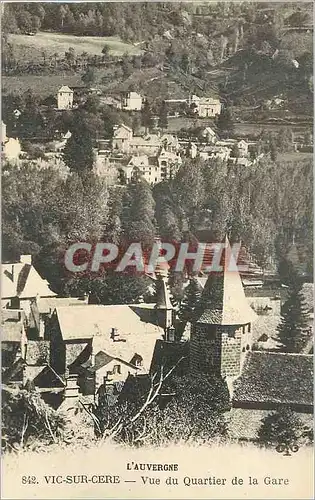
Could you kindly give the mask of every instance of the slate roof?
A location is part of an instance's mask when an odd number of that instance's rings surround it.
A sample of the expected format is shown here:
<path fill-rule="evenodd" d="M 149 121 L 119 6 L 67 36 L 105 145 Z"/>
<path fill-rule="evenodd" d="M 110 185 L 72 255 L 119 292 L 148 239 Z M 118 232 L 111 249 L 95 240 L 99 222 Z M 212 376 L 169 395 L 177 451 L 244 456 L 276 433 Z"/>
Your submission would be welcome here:
<path fill-rule="evenodd" d="M 241 376 L 234 383 L 234 389 L 232 399 L 233 405 L 236 406 L 246 403 L 253 405 L 261 403 L 272 405 L 282 404 L 311 406 L 313 403 L 313 355 L 279 353 L 269 352 L 258 352 L 254 351 L 247 354 L 245 359 Z"/>
<path fill-rule="evenodd" d="M 36 301 L 37 307 L 40 314 L 47 314 L 52 311 L 57 307 L 64 306 L 76 306 L 76 305 L 80 306 L 84 305 L 85 302 L 79 298 L 69 297 L 43 297 Z"/>
<path fill-rule="evenodd" d="M 38 295 L 41 297 L 51 297 L 57 295 L 51 290 L 50 290 L 48 282 L 41 277 L 32 265 L 21 262 L 17 263 L 7 264 L 2 264 L 2 299 L 8 298 L 12 298 L 17 296 L 21 298 L 32 298 Z"/>
<path fill-rule="evenodd" d="M 107 365 L 112 361 L 115 360 L 126 365 L 135 370 L 137 369 L 137 367 L 119 358 L 116 358 L 109 355 L 102 351 L 101 351 L 96 354 L 95 359 L 95 363 L 92 367 L 91 364 L 91 359 L 81 365 L 82 367 L 87 368 L 89 372 L 94 373 L 103 367 Z"/>
<path fill-rule="evenodd" d="M 146 315 L 148 320 L 156 316 L 155 310 L 153 304 L 140 304 L 131 306 L 125 305 L 88 305 L 72 307 L 56 307 L 56 314 L 62 336 L 64 341 L 71 340 L 79 340 L 93 338 L 93 349 L 96 353 L 100 350 L 113 357 L 129 362 L 137 351 L 143 357 L 145 369 L 149 369 L 156 339 L 161 338 L 163 334 L 163 329 L 150 322 L 141 321 L 142 316 L 141 311 L 151 313 Z M 111 336 L 112 328 L 116 328 L 120 338 L 125 341 L 112 341 Z"/>
<path fill-rule="evenodd" d="M 58 93 L 65 92 L 69 93 L 73 93 L 73 90 L 69 88 L 70 87 L 63 85 L 65 86 L 60 87 L 58 91 Z"/>
<path fill-rule="evenodd" d="M 94 372 L 98 370 L 100 368 L 104 366 L 114 359 L 113 357 L 109 355 L 102 351 L 99 351 L 95 356 L 95 362 L 94 366 L 91 366 L 91 359 L 90 359 L 81 365 L 83 368 L 87 368 L 89 371 Z"/>
<path fill-rule="evenodd" d="M 222 254 L 221 265 L 223 270 L 219 272 L 211 272 L 204 287 L 201 299 L 201 308 L 197 322 L 216 325 L 238 325 L 250 323 L 256 319 L 256 315 L 249 305 L 245 295 L 243 287 L 239 273 L 236 269 L 236 265 L 235 260 L 231 252 L 231 248 L 228 240 L 226 237 L 225 248 Z"/>
<path fill-rule="evenodd" d="M 50 342 L 43 340 L 28 340 L 27 344 L 26 353 L 26 363 L 29 365 L 42 365 L 49 362 L 50 356 Z"/>
<path fill-rule="evenodd" d="M 1 326 L 1 341 L 4 342 L 14 342 L 19 343 L 23 334 L 24 330 L 24 327 L 22 322 L 9 321 L 5 321 Z"/>

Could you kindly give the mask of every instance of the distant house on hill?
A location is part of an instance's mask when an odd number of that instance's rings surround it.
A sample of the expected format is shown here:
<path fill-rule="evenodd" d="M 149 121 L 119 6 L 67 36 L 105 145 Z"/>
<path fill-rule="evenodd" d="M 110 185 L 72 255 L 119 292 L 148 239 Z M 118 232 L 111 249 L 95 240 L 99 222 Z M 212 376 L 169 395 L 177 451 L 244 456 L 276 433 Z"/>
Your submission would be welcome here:
<path fill-rule="evenodd" d="M 118 126 L 114 127 L 114 132 L 113 136 L 112 145 L 113 150 L 117 150 L 126 153 L 128 153 L 130 149 L 130 143 L 132 139 L 133 135 L 132 129 L 124 124 L 123 124 Z"/>
<path fill-rule="evenodd" d="M 203 97 L 199 97 L 196 95 L 192 95 L 189 99 L 189 103 L 190 107 L 194 107 L 196 114 L 200 117 L 209 118 L 213 118 L 221 113 L 221 104 L 219 99 L 209 98 Z"/>
<path fill-rule="evenodd" d="M 216 142 L 217 140 L 217 136 L 215 131 L 210 127 L 206 127 L 202 132 L 202 136 L 206 141 L 208 143 L 212 144 Z"/>
<path fill-rule="evenodd" d="M 72 89 L 71 89 L 67 86 L 63 86 L 58 90 L 57 97 L 57 107 L 59 110 L 63 110 L 72 109 L 73 105 L 73 95 L 74 93 Z"/>
<path fill-rule="evenodd" d="M 3 157 L 11 163 L 17 163 L 19 160 L 21 152 L 21 148 L 20 141 L 15 138 L 8 138 L 6 130 L 6 124 L 2 121 L 1 140 L 1 153 Z"/>
<path fill-rule="evenodd" d="M 112 149 L 125 154 L 141 155 L 154 156 L 158 154 L 162 147 L 167 151 L 176 153 L 179 148 L 179 143 L 177 137 L 170 134 L 165 134 L 161 135 L 157 134 L 149 134 L 142 136 L 134 136 L 131 128 L 123 124 L 115 127 L 112 142 Z"/>
<path fill-rule="evenodd" d="M 136 92 L 127 92 L 122 94 L 121 101 L 121 108 L 122 110 L 131 111 L 140 111 L 142 107 L 142 96 Z"/>

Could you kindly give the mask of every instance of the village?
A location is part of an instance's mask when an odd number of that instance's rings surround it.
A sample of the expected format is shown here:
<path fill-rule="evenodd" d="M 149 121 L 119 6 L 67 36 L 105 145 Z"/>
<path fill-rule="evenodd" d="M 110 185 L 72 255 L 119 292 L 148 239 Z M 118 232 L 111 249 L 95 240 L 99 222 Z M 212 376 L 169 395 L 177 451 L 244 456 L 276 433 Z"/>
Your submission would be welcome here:
<path fill-rule="evenodd" d="M 312 442 L 313 386 L 313 285 L 310 196 L 312 191 L 311 154 L 313 150 L 311 119 L 302 108 L 311 98 L 307 56 L 281 58 L 272 43 L 261 46 L 244 35 L 247 25 L 240 21 L 236 34 L 228 25 L 226 43 L 216 31 L 217 46 L 212 55 L 210 38 L 190 27 L 185 11 L 178 27 L 155 34 L 140 55 L 112 55 L 107 45 L 96 55 L 76 55 L 71 47 L 60 58 L 52 53 L 49 69 L 45 52 L 39 80 L 57 72 L 59 84 L 42 93 L 30 87 L 14 93 L 7 85 L 1 135 L 4 192 L 4 247 L 1 277 L 2 382 L 7 414 L 21 401 L 33 400 L 35 413 L 20 412 L 20 429 L 11 429 L 8 416 L 3 449 L 10 450 L 32 441 L 32 415 L 42 415 L 48 443 L 63 440 L 67 445 L 77 439 L 76 432 L 88 435 L 87 442 L 114 436 L 118 442 L 137 446 L 189 439 L 205 443 L 217 438 L 289 449 Z M 157 266 L 149 271 L 120 273 L 105 265 L 95 271 L 88 266 L 86 254 L 72 257 L 77 273 L 64 263 L 70 245 L 83 245 L 83 250 L 101 248 L 104 241 L 117 248 L 117 255 L 135 241 L 143 246 L 145 259 L 153 245 L 184 244 L 188 263 L 178 271 L 161 251 Z M 249 67 L 254 81 L 260 62 L 280 74 L 283 63 L 287 77 L 260 97 L 247 97 Z M 192 263 L 198 245 L 223 245 L 219 271 L 211 272 L 206 265 L 196 271 Z M 187 29 L 196 46 L 203 43 L 208 72 L 195 54 L 181 53 L 175 42 Z M 19 28 L 12 36 L 29 38 L 34 44 L 52 33 Z M 6 79 L 14 79 L 20 70 L 9 43 Z M 301 109 L 293 110 L 290 78 L 302 88 Z M 242 263 L 235 260 L 232 272 L 228 262 L 235 242 L 240 242 Z M 60 438 L 61 421 L 66 414 L 72 438 Z M 258 9 L 256 33 L 272 14 Z M 295 428 L 281 442 L 277 442 L 280 425 Z M 71 12 L 65 19 L 61 9 L 61 31 L 71 24 Z M 154 61 L 155 47 L 161 51 L 161 61 Z M 209 251 L 206 264 L 211 265 L 216 256 Z M 47 423 L 49 413 L 56 426 Z M 202 23 L 197 12 L 193 22 Z M 129 49 L 137 50 L 137 40 Z M 212 83 L 220 73 L 220 83 Z"/>
<path fill-rule="evenodd" d="M 313 410 L 312 385 L 313 340 L 312 335 L 313 309 L 312 298 L 308 303 L 309 325 L 305 332 L 306 340 L 300 354 L 281 353 L 281 345 L 275 336 L 284 301 L 283 288 L 266 286 L 253 272 L 242 280 L 239 273 L 231 273 L 225 266 L 220 278 L 222 291 L 218 301 L 213 302 L 214 291 L 211 276 L 197 278 L 202 295 L 203 310 L 196 320 L 187 322 L 180 338 L 178 334 L 178 312 L 168 286 L 168 265 L 160 265 L 151 277 L 156 286 L 156 302 L 125 305 L 94 305 L 89 303 L 89 297 L 58 297 L 33 267 L 31 255 L 22 255 L 19 262 L 2 265 L 2 381 L 10 392 L 16 387 L 31 384 L 47 404 L 60 411 L 82 405 L 89 408 L 105 395 L 109 408 L 114 405 L 132 378 L 148 379 L 162 367 L 169 370 L 181 360 L 179 373 L 205 373 L 213 371 L 219 374 L 227 381 L 231 397 L 230 425 L 234 439 L 255 440 L 259 421 L 270 411 L 286 405 L 298 412 L 308 425 Z M 311 288 L 305 284 L 304 293 L 309 299 Z M 289 376 L 294 383 L 295 391 L 287 382 Z M 226 239 L 226 252 L 230 244 Z M 277 386 L 269 382 L 277 380 Z"/>
<path fill-rule="evenodd" d="M 94 159 L 94 169 L 97 174 L 106 178 L 109 183 L 118 181 L 120 171 L 123 176 L 124 182 L 129 182 L 138 173 L 151 185 L 173 177 L 180 167 L 183 158 L 200 158 L 205 161 L 212 159 L 217 159 L 245 167 L 258 160 L 261 156 L 255 154 L 256 141 L 240 139 L 220 139 L 215 129 L 207 125 L 200 133 L 200 137 L 184 138 L 178 138 L 176 134 L 167 133 L 159 128 L 152 133 L 148 131 L 140 135 L 135 135 L 132 128 L 122 123 L 113 127 L 113 135 L 112 139 L 95 138 Z M 195 117 L 216 119 L 221 113 L 222 105 L 218 99 L 208 98 L 201 98 L 192 94 L 185 102 Z M 30 159 L 28 154 L 22 151 L 19 137 L 7 137 L 6 124 L 2 123 L 2 150 L 3 158 L 16 164 Z M 123 93 L 120 98 L 103 98 L 102 103 L 127 112 L 140 113 L 146 99 L 136 92 Z M 49 143 L 41 157 L 35 161 L 43 167 L 47 162 L 62 166 L 62 152 L 71 136 L 71 131 L 66 131 L 56 140 Z M 74 91 L 66 86 L 62 86 L 56 95 L 57 110 L 61 111 L 77 109 L 78 105 L 74 103 Z M 14 114 L 16 123 L 22 111 L 15 109 Z M 170 105 L 169 101 L 165 101 L 165 106 Z"/>

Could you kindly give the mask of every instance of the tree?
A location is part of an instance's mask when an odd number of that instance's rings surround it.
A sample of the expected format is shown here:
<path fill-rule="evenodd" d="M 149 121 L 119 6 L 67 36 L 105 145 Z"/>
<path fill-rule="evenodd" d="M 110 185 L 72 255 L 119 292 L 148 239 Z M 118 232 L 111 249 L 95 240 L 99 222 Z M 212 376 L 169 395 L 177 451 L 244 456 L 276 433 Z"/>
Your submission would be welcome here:
<path fill-rule="evenodd" d="M 94 160 L 94 156 L 92 139 L 89 131 L 80 127 L 79 130 L 73 130 L 70 138 L 69 138 L 63 151 L 63 158 L 66 164 L 72 171 L 80 174 L 85 173 L 93 168 Z"/>
<path fill-rule="evenodd" d="M 288 20 L 288 24 L 293 27 L 300 27 L 304 25 L 309 23 L 309 17 L 308 13 L 304 11 L 304 13 L 300 8 L 290 16 Z"/>
<path fill-rule="evenodd" d="M 75 51 L 73 47 L 69 47 L 69 50 L 65 52 L 65 56 L 66 60 L 71 67 L 75 62 Z"/>
<path fill-rule="evenodd" d="M 240 153 L 237 143 L 234 143 L 231 152 L 231 157 L 234 158 L 238 158 L 240 157 Z"/>
<path fill-rule="evenodd" d="M 163 101 L 160 107 L 158 125 L 162 130 L 167 129 L 168 125 L 168 119 L 167 106 L 165 101 Z"/>
<path fill-rule="evenodd" d="M 145 247 L 152 244 L 155 236 L 155 229 L 154 218 L 155 204 L 149 184 L 144 180 L 140 179 L 128 184 L 123 201 L 122 222 L 124 234 L 126 238 L 126 244 L 133 242 L 141 242 Z"/>
<path fill-rule="evenodd" d="M 298 274 L 294 269 L 292 263 L 287 262 L 287 282 L 288 290 L 287 299 L 282 309 L 280 323 L 277 328 L 279 341 L 281 342 L 283 351 L 286 352 L 296 353 L 300 352 L 307 338 L 307 329 L 309 325 L 308 314 L 306 310 L 306 306 L 302 291 L 303 282 Z"/>
<path fill-rule="evenodd" d="M 102 50 L 102 53 L 105 59 L 106 58 L 109 56 L 110 50 L 111 50 L 109 45 L 105 44 Z"/>
<path fill-rule="evenodd" d="M 219 133 L 223 136 L 228 136 L 226 137 L 232 136 L 234 132 L 234 128 L 233 117 L 231 108 L 227 107 L 223 109 L 223 110 L 219 116 L 217 122 L 217 126 L 219 130 Z"/>
<path fill-rule="evenodd" d="M 196 278 L 191 278 L 188 285 L 184 291 L 184 296 L 180 304 L 179 314 L 179 318 L 181 322 L 193 321 L 196 310 L 196 308 L 199 303 L 201 295 L 201 291 L 200 286 Z"/>
<path fill-rule="evenodd" d="M 92 67 L 88 67 L 86 71 L 81 78 L 84 84 L 88 86 L 89 86 L 95 82 L 96 78 L 95 72 Z"/>
<path fill-rule="evenodd" d="M 160 414 L 154 423 L 157 428 L 157 432 L 161 444 L 181 442 L 193 442 L 208 443 L 215 439 L 223 439 L 226 434 L 227 428 L 224 412 L 230 408 L 228 387 L 225 382 L 219 377 L 204 374 L 200 375 L 190 375 L 178 376 L 174 374 L 166 383 L 163 388 L 163 393 L 175 394 L 173 397 L 166 397 L 164 401 L 160 400 Z"/>
<path fill-rule="evenodd" d="M 298 440 L 302 433 L 303 424 L 298 415 L 291 410 L 283 408 L 268 415 L 263 419 L 262 424 L 258 432 L 258 437 L 260 441 L 266 445 L 281 445 L 281 444 L 289 446 L 297 443 Z"/>
<path fill-rule="evenodd" d="M 144 104 L 142 108 L 141 115 L 142 124 L 145 128 L 146 133 L 152 129 L 153 127 L 153 119 L 151 107 L 148 100 L 145 100 Z"/>

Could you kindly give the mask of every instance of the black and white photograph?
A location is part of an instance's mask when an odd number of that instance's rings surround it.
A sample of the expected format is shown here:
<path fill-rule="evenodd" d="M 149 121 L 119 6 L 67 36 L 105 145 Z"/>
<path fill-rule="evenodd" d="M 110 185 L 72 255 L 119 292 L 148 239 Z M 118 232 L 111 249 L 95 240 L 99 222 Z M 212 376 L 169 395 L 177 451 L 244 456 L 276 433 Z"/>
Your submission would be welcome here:
<path fill-rule="evenodd" d="M 1 108 L 2 254 L 1 259 L 2 499 L 231 499 L 312 499 L 314 489 L 313 450 L 313 331 L 314 313 L 313 242 L 313 2 L 203 1 L 51 2 L 1 2 Z"/>

